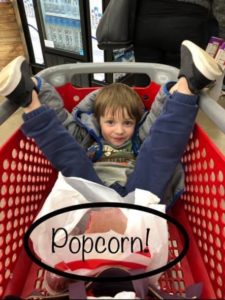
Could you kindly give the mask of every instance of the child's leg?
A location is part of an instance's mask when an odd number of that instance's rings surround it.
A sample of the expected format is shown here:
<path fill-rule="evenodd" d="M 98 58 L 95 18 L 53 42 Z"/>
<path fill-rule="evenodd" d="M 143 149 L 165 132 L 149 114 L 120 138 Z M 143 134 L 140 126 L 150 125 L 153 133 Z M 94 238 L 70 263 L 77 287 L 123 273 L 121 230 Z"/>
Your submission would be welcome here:
<path fill-rule="evenodd" d="M 80 144 L 84 146 L 85 147 L 86 146 L 82 138 L 87 135 L 86 131 L 84 129 L 77 125 L 71 113 L 66 109 L 65 109 L 63 101 L 60 95 L 54 87 L 50 84 L 46 82 L 43 78 L 36 76 L 33 79 L 37 87 L 39 97 L 41 104 L 42 104 L 46 105 L 54 110 L 59 120 L 63 125 L 78 142 Z"/>
<path fill-rule="evenodd" d="M 201 89 L 208 86 L 223 73 L 214 60 L 201 49 L 192 43 L 187 42 L 182 47 L 181 56 L 183 60 L 181 64 L 180 78 L 175 86 L 171 90 L 162 113 L 160 115 L 151 128 L 150 133 L 144 142 L 142 146 L 136 162 L 136 166 L 134 171 L 129 178 L 126 187 L 126 191 L 130 192 L 137 188 L 148 190 L 154 193 L 162 199 L 166 187 L 184 151 L 194 124 L 195 119 L 198 108 L 198 94 Z"/>
<path fill-rule="evenodd" d="M 56 115 L 55 111 L 46 106 L 42 106 L 38 95 L 36 91 L 37 87 L 34 82 L 30 77 L 28 65 L 24 57 L 18 57 L 0 71 L 0 95 L 6 96 L 12 102 L 24 107 L 24 122 L 22 129 L 26 136 L 33 138 L 39 147 L 57 170 L 62 172 L 63 175 L 79 177 L 102 184 L 95 171 L 91 162 L 87 156 L 85 150 L 79 145 L 68 131 L 61 123 Z"/>
<path fill-rule="evenodd" d="M 156 120 L 152 126 L 149 134 L 142 145 L 140 152 L 137 158 L 135 170 L 128 180 L 126 187 L 128 192 L 132 191 L 135 188 L 139 188 L 152 191 L 151 192 L 162 198 L 166 187 L 186 147 L 196 116 L 198 108 L 198 95 L 186 95 L 180 92 L 176 92 L 167 98 L 164 109 L 161 114 Z"/>
<path fill-rule="evenodd" d="M 67 112 L 64 108 L 64 104 L 62 99 L 60 95 L 54 87 L 43 79 L 43 78 L 36 76 L 32 78 L 35 83 L 37 87 L 39 99 L 41 103 L 41 104 L 46 105 L 51 108 L 56 112 L 57 116 L 61 123 L 63 123 L 66 119 L 66 112 Z"/>
<path fill-rule="evenodd" d="M 24 119 L 24 123 L 22 129 L 26 136 L 33 138 L 38 146 L 53 165 L 58 171 L 61 171 L 64 176 L 69 176 L 79 177 L 102 184 L 94 169 L 91 161 L 87 156 L 85 151 L 76 141 L 66 128 L 61 124 L 53 110 L 41 105 L 37 93 L 33 90 L 31 103 L 28 107 L 24 108 L 25 113 L 23 117 Z"/>

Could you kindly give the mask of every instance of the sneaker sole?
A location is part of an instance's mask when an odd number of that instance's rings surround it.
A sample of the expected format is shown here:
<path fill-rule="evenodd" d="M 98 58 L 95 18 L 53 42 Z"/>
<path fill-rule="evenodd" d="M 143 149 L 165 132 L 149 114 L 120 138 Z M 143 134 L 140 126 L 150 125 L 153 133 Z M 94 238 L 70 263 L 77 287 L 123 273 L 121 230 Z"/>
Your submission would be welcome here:
<path fill-rule="evenodd" d="M 6 66 L 1 70 L 0 75 L 0 93 L 2 96 L 6 96 L 12 93 L 19 83 L 21 79 L 22 74 L 20 69 L 22 64 L 25 60 L 25 57 L 21 56 L 19 56 L 12 61 Z"/>
<path fill-rule="evenodd" d="M 223 71 L 213 58 L 207 53 L 202 49 L 190 41 L 186 40 L 182 42 L 182 45 L 186 47 L 190 52 L 195 66 L 199 71 L 201 74 L 205 74 L 203 75 L 210 80 L 215 80 L 222 75 Z"/>

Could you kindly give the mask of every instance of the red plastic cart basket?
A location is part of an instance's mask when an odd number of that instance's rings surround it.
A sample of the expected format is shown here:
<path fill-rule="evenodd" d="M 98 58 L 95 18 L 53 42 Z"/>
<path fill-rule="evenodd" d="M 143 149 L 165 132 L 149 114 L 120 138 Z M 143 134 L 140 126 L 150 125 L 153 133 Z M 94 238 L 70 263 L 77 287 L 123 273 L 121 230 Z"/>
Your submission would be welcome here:
<path fill-rule="evenodd" d="M 182 261 L 163 274 L 160 281 L 162 289 L 182 296 L 186 287 L 194 283 L 203 282 L 204 286 L 202 297 L 208 299 L 225 298 L 225 162 L 225 158 L 200 127 L 196 125 L 182 160 L 185 167 L 186 179 L 186 190 L 173 209 L 171 214 L 185 227 L 190 239 L 190 247 L 187 254 Z M 43 289 L 43 276 L 45 271 L 31 261 L 23 249 L 23 238 L 24 234 L 34 219 L 43 202 L 50 191 L 57 177 L 57 173 L 45 158 L 32 140 L 26 138 L 19 129 L 3 146 L 0 151 L 0 273 L 0 299 L 9 294 L 18 295 L 24 297 L 28 295 L 35 289 Z M 42 71 L 41 75 L 57 87 L 64 100 L 66 107 L 70 110 L 89 92 L 96 88 L 73 88 L 72 83 L 74 74 L 95 73 L 113 73 L 117 72 L 136 73 L 147 73 L 153 81 L 161 84 L 169 80 L 177 79 L 177 69 L 170 67 L 156 64 L 128 63 L 116 63 L 96 64 L 86 63 L 84 64 L 71 64 L 52 67 Z M 205 112 L 210 113 L 215 122 L 225 131 L 225 124 L 221 115 L 225 115 L 217 103 L 209 99 L 202 99 L 200 103 L 201 107 Z M 170 257 L 177 257 L 182 246 L 183 242 L 177 229 L 170 227 Z M 152 83 L 149 87 L 136 89 L 149 109 L 158 89 L 158 84 Z"/>

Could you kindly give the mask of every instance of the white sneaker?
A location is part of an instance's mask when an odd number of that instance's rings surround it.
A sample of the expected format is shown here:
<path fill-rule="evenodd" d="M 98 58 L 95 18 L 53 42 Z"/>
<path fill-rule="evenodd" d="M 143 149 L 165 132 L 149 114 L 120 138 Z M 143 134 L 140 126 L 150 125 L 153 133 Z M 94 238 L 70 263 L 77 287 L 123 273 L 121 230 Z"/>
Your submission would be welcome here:
<path fill-rule="evenodd" d="M 197 94 L 204 88 L 210 88 L 214 86 L 217 79 L 223 75 L 223 71 L 220 65 L 205 51 L 191 41 L 186 40 L 181 43 L 181 65 L 179 74 L 178 78 L 185 77 L 187 80 L 189 88 L 192 93 Z"/>
<path fill-rule="evenodd" d="M 32 99 L 32 90 L 36 87 L 33 81 L 30 77 L 29 66 L 27 62 L 23 56 L 19 56 L 12 61 L 0 71 L 0 95 L 6 97 L 11 101 L 15 103 L 20 106 L 25 107 L 31 103 Z"/>

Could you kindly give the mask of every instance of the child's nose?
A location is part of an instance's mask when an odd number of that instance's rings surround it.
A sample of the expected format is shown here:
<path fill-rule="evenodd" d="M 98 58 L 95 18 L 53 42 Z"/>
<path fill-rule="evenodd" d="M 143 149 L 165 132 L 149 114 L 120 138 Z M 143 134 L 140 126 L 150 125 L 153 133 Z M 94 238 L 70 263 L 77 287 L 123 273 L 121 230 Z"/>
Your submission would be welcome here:
<path fill-rule="evenodd" d="M 118 124 L 116 127 L 116 133 L 119 134 L 123 133 L 123 129 L 124 131 L 122 124 Z"/>

